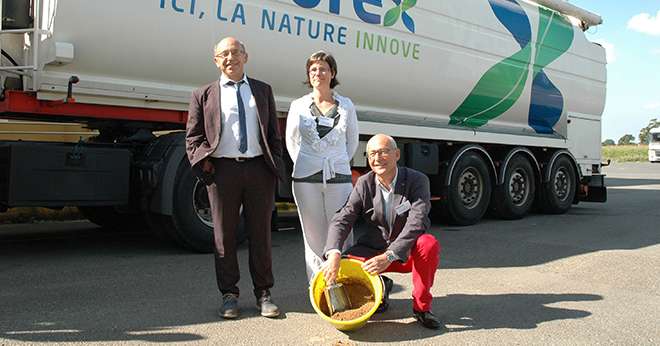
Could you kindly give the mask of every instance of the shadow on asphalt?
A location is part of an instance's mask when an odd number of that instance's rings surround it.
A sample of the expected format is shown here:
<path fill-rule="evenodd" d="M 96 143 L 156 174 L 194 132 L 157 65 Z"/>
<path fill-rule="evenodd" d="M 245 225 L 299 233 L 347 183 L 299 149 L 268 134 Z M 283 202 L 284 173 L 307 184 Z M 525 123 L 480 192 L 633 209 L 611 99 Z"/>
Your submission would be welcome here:
<path fill-rule="evenodd" d="M 0 339 L 30 342 L 110 342 L 133 341 L 158 342 L 188 342 L 205 339 L 202 334 L 168 332 L 173 328 L 188 328 L 210 323 L 226 323 L 216 316 L 219 303 L 211 255 L 192 254 L 155 240 L 147 233 L 107 233 L 88 227 L 83 229 L 53 234 L 35 233 L 25 237 L 0 235 L 0 276 L 3 286 L 0 296 Z M 636 249 L 660 243 L 660 235 L 657 231 L 658 190 L 611 190 L 608 204 L 580 204 L 562 216 L 531 215 L 520 221 L 485 220 L 477 225 L 466 227 L 434 226 L 432 232 L 442 243 L 441 269 L 531 266 L 582 254 L 611 249 Z M 447 324 L 442 331 L 427 331 L 408 318 L 402 324 L 390 320 L 411 317 L 410 299 L 392 299 L 390 311 L 374 318 L 368 327 L 349 334 L 355 341 L 382 342 L 422 340 L 442 333 L 489 329 L 531 329 L 546 321 L 585 318 L 590 312 L 547 306 L 552 303 L 602 300 L 601 295 L 577 294 L 523 294 L 477 295 L 452 294 L 434 298 L 434 310 L 443 312 L 439 317 Z M 273 253 L 276 284 L 273 295 L 285 311 L 315 315 L 307 299 L 302 237 L 298 229 L 273 233 Z M 254 309 L 247 264 L 247 252 L 244 244 L 239 254 L 242 277 L 240 284 L 242 319 L 260 318 Z M 611 186 L 631 186 L 660 184 L 660 180 L 610 179 Z"/>
<path fill-rule="evenodd" d="M 660 232 L 657 232 L 658 215 L 657 206 L 660 201 L 660 190 L 646 187 L 660 185 L 660 179 L 607 179 L 607 185 L 620 188 L 608 190 L 608 201 L 604 203 L 581 203 L 572 207 L 566 214 L 560 215 L 530 214 L 522 220 L 511 221 L 488 218 L 473 226 L 457 227 L 440 223 L 434 224 L 431 233 L 437 237 L 442 246 L 441 263 L 439 268 L 472 268 L 517 267 L 531 266 L 583 254 L 606 250 L 620 250 L 637 249 L 660 244 Z"/>
<path fill-rule="evenodd" d="M 587 294 L 522 294 L 476 295 L 451 294 L 445 297 L 434 298 L 434 310 L 443 312 L 437 316 L 444 324 L 444 328 L 436 331 L 424 328 L 415 321 L 411 320 L 410 299 L 390 299 L 390 308 L 386 313 L 372 317 L 367 328 L 348 333 L 350 339 L 360 342 L 397 342 L 421 340 L 446 333 L 480 330 L 505 329 L 533 329 L 542 323 L 557 320 L 578 319 L 590 316 L 590 312 L 580 310 L 552 307 L 546 305 L 567 302 L 595 301 L 602 300 L 603 296 Z M 395 322 L 391 320 L 402 320 L 406 322 Z"/>
<path fill-rule="evenodd" d="M 660 184 L 660 179 L 632 179 L 610 178 L 606 178 L 606 184 L 611 187 L 628 186 L 654 185 Z"/>
<path fill-rule="evenodd" d="M 150 233 L 121 232 L 109 233 L 87 223 L 74 224 L 74 228 L 54 232 L 35 229 L 25 239 L 13 233 L 9 235 L 0 234 L 0 278 L 3 288 L 0 292 L 0 345 L 10 340 L 29 342 L 103 342 L 118 343 L 128 341 L 161 342 L 190 342 L 207 339 L 208 335 L 193 333 L 202 324 L 235 323 L 218 317 L 220 298 L 216 286 L 212 255 L 191 253 L 157 240 Z M 315 315 L 307 299 L 306 278 L 303 254 L 302 237 L 298 231 L 273 232 L 273 251 L 276 286 L 273 292 L 274 299 L 285 311 L 281 319 L 286 319 L 286 311 L 298 311 Z M 239 308 L 241 312 L 240 320 L 262 319 L 255 307 L 248 267 L 247 243 L 238 248 L 241 272 Z M 193 332 L 179 332 L 189 327 Z"/>

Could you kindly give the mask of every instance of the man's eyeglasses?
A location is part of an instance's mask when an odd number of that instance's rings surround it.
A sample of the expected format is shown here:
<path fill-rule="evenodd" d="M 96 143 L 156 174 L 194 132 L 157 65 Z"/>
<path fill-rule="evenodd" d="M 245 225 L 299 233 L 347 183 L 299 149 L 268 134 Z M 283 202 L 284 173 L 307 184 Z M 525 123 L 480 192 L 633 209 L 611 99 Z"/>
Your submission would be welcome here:
<path fill-rule="evenodd" d="M 392 149 L 387 148 L 383 148 L 383 149 L 369 151 L 368 153 L 368 157 L 370 158 L 374 158 L 378 155 L 380 155 L 382 157 L 387 157 L 392 153 Z"/>
<path fill-rule="evenodd" d="M 230 56 L 230 55 L 234 56 L 238 56 L 244 54 L 244 53 L 242 50 L 238 49 L 230 49 L 232 50 L 227 50 L 220 52 L 219 52 L 216 54 L 215 55 L 216 58 L 220 58 L 224 59 Z"/>

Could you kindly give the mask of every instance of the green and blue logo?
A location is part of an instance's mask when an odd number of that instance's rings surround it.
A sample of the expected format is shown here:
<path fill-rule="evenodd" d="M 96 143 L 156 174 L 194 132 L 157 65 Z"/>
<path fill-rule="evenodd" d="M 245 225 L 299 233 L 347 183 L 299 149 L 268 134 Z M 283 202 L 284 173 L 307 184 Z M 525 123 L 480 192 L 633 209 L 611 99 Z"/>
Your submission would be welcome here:
<path fill-rule="evenodd" d="M 503 114 L 515 104 L 521 96 L 531 72 L 532 86 L 528 123 L 537 133 L 554 133 L 553 129 L 563 113 L 564 101 L 563 95 L 546 74 L 543 69 L 564 54 L 571 47 L 574 37 L 574 30 L 570 22 L 561 14 L 539 6 L 540 20 L 534 55 L 532 57 L 531 27 L 529 18 L 517 0 L 488 0 L 496 17 L 509 30 L 522 49 L 497 64 L 485 73 L 469 95 L 450 117 L 450 124 L 474 128 L 480 127 Z"/>
<path fill-rule="evenodd" d="M 379 14 L 367 11 L 364 4 L 372 5 L 378 8 L 383 8 L 383 0 L 353 0 L 353 8 L 356 15 L 364 22 L 371 24 L 381 25 L 388 27 L 395 25 L 400 17 L 405 27 L 411 32 L 415 34 L 415 22 L 408 12 L 412 8 L 416 5 L 417 0 L 391 0 L 395 6 L 386 12 L 384 17 Z M 308 9 L 315 8 L 319 5 L 321 0 L 292 0 L 296 5 Z M 330 0 L 328 6 L 328 12 L 339 15 L 341 9 L 340 0 Z"/>
<path fill-rule="evenodd" d="M 415 23 L 412 17 L 408 13 L 407 11 L 414 7 L 418 0 L 391 0 L 397 5 L 393 8 L 387 11 L 384 17 L 383 24 L 385 27 L 389 27 L 395 25 L 400 17 L 405 27 L 411 32 L 415 34 Z"/>

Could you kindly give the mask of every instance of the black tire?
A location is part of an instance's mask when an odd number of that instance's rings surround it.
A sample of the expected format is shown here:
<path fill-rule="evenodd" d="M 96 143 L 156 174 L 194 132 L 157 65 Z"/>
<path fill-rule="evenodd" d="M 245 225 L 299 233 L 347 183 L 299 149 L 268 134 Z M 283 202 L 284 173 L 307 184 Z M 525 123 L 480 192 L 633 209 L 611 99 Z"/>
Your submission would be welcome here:
<path fill-rule="evenodd" d="M 175 241 L 184 247 L 190 250 L 203 253 L 209 253 L 213 251 L 213 231 L 212 220 L 206 186 L 193 177 L 189 163 L 184 160 L 180 166 L 175 181 L 175 186 L 173 200 L 173 216 L 163 216 L 161 222 L 166 229 L 165 232 Z M 247 234 L 244 230 L 244 221 L 242 217 L 237 232 L 237 244 L 243 243 L 247 238 Z"/>
<path fill-rule="evenodd" d="M 447 215 L 451 224 L 464 226 L 474 224 L 480 221 L 487 210 L 491 198 L 492 188 L 491 179 L 488 167 L 482 158 L 476 153 L 472 152 L 468 152 L 458 160 L 453 170 L 452 176 L 445 205 Z"/>
<path fill-rule="evenodd" d="M 432 223 L 440 223 L 446 220 L 448 216 L 446 212 L 445 213 L 446 207 L 445 203 L 442 202 L 444 201 L 433 201 L 432 199 L 431 204 L 431 208 L 429 213 L 429 217 Z"/>
<path fill-rule="evenodd" d="M 171 216 L 168 216 L 157 213 L 151 212 L 145 212 L 145 218 L 150 229 L 153 234 L 157 236 L 157 238 L 166 242 L 178 245 L 182 243 L 182 241 L 172 224 L 171 220 Z"/>
<path fill-rule="evenodd" d="M 554 163 L 551 169 L 550 178 L 548 182 L 541 184 L 539 199 L 539 206 L 542 212 L 550 214 L 562 214 L 566 212 L 571 208 L 576 192 L 577 187 L 576 172 L 570 159 L 566 156 L 562 154 Z"/>
<path fill-rule="evenodd" d="M 148 229 L 148 226 L 142 214 L 123 213 L 112 206 L 80 206 L 78 209 L 84 217 L 93 223 L 100 226 L 106 230 L 117 231 L 142 232 Z"/>
<path fill-rule="evenodd" d="M 504 183 L 496 187 L 493 192 L 493 198 L 491 205 L 496 216 L 504 219 L 511 220 L 523 218 L 532 208 L 535 198 L 536 185 L 535 178 L 535 173 L 529 160 L 522 155 L 515 155 L 509 162 L 504 175 Z"/>

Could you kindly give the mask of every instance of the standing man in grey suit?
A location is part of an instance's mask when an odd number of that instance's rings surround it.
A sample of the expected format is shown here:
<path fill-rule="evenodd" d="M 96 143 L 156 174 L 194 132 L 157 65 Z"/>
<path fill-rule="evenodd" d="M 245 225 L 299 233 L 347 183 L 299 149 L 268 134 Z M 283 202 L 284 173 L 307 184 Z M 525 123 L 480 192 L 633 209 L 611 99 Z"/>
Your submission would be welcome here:
<path fill-rule="evenodd" d="M 440 244 L 433 235 L 424 232 L 431 226 L 428 216 L 430 209 L 430 186 L 428 177 L 422 173 L 406 167 L 397 167 L 400 152 L 393 138 L 382 133 L 372 137 L 367 144 L 368 160 L 372 171 L 359 178 L 346 204 L 333 218 L 329 227 L 328 236 L 324 253 L 327 259 L 324 271 L 326 282 L 334 282 L 337 276 L 343 244 L 358 218 L 362 218 L 364 222 L 363 234 L 359 236 L 355 245 L 345 252 L 350 257 L 363 261 L 363 269 L 374 276 L 386 272 L 412 273 L 413 287 L 413 315 L 424 327 L 435 329 L 441 328 L 441 324 L 431 311 L 432 296 L 430 292 L 440 257 Z M 377 311 L 385 311 L 388 306 L 388 297 L 393 285 L 392 280 L 383 276 L 385 287 L 384 297 Z"/>
<path fill-rule="evenodd" d="M 279 309 L 272 301 L 270 290 L 274 283 L 272 270 L 270 221 L 274 204 L 274 196 L 278 170 L 281 166 L 282 144 L 278 131 L 274 98 L 270 85 L 246 76 L 243 69 L 249 58 L 243 43 L 232 37 L 227 37 L 215 45 L 213 60 L 221 73 L 220 79 L 194 91 L 190 102 L 186 134 L 186 150 L 194 175 L 206 183 L 213 217 L 216 279 L 223 300 L 219 315 L 230 320 L 238 317 L 239 271 L 236 249 L 236 234 L 242 205 L 249 237 L 249 266 L 256 298 L 256 304 L 263 317 L 275 317 L 279 315 Z"/>

